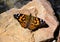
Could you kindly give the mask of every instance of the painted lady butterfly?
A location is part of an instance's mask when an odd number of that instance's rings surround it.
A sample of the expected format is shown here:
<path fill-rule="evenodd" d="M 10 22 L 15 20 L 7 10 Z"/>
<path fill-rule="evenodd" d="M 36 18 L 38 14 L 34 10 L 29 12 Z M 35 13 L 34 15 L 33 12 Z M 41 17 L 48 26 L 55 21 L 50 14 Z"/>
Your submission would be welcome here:
<path fill-rule="evenodd" d="M 48 26 L 45 21 L 44 21 L 41 19 L 37 17 L 35 17 L 30 14 L 31 15 L 19 14 L 14 14 L 14 18 L 17 19 L 22 27 L 27 28 L 33 31 L 37 30 L 39 28 L 43 28 L 43 27 L 47 28 Z"/>

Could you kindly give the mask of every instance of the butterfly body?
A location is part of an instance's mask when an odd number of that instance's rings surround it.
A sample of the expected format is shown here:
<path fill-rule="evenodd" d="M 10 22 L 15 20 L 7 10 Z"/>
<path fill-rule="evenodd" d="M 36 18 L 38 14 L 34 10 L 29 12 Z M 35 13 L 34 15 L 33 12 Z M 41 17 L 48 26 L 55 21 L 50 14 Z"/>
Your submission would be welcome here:
<path fill-rule="evenodd" d="M 45 23 L 46 22 L 41 19 L 37 17 L 35 17 L 30 14 L 31 15 L 19 14 L 14 14 L 15 19 L 17 19 L 22 27 L 27 28 L 33 31 L 37 30 L 39 28 L 43 27 L 46 25 L 47 28 L 49 26 Z M 44 25 L 44 26 L 43 26 L 43 25 Z"/>

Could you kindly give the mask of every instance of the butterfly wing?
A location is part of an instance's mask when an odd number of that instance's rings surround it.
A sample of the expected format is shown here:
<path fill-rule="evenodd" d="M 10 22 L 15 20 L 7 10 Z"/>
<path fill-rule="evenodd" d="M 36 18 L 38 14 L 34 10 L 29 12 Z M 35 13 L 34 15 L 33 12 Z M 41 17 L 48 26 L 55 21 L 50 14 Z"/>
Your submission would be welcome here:
<path fill-rule="evenodd" d="M 14 16 L 19 22 L 22 27 L 27 28 L 27 25 L 29 17 L 28 15 L 20 14 L 15 14 Z"/>
<path fill-rule="evenodd" d="M 45 28 L 49 27 L 48 26 L 45 21 L 44 21 L 41 19 L 40 18 L 31 16 L 30 23 L 28 27 L 29 29 L 34 31 L 38 29 L 39 28 L 47 27 Z"/>
<path fill-rule="evenodd" d="M 37 29 L 40 24 L 40 19 L 32 16 L 30 20 L 30 23 L 28 27 L 30 30 L 34 30 Z"/>

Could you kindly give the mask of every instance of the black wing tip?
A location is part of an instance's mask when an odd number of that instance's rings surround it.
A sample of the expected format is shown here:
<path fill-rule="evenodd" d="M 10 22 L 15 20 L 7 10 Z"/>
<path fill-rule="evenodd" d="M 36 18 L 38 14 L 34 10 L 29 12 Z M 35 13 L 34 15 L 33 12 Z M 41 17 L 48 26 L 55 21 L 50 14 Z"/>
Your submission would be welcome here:
<path fill-rule="evenodd" d="M 49 26 L 45 21 L 42 25 L 41 23 L 41 27 L 43 27 L 48 28 Z"/>
<path fill-rule="evenodd" d="M 15 19 L 18 19 L 20 15 L 21 14 L 15 14 L 13 15 Z"/>

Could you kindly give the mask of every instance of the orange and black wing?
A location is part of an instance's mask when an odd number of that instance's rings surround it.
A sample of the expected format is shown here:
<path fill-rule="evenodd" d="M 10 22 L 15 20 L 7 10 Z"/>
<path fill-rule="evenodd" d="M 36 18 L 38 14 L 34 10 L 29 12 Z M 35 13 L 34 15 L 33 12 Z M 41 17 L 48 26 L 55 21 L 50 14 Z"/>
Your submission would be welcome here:
<path fill-rule="evenodd" d="M 14 16 L 19 22 L 22 27 L 27 28 L 27 25 L 29 17 L 28 15 L 20 14 L 14 14 Z"/>
<path fill-rule="evenodd" d="M 44 19 L 39 19 L 41 18 L 31 16 L 30 23 L 28 27 L 29 29 L 34 31 L 40 28 L 46 27 L 45 28 L 49 27 L 47 23 L 44 21 L 42 20 Z"/>

